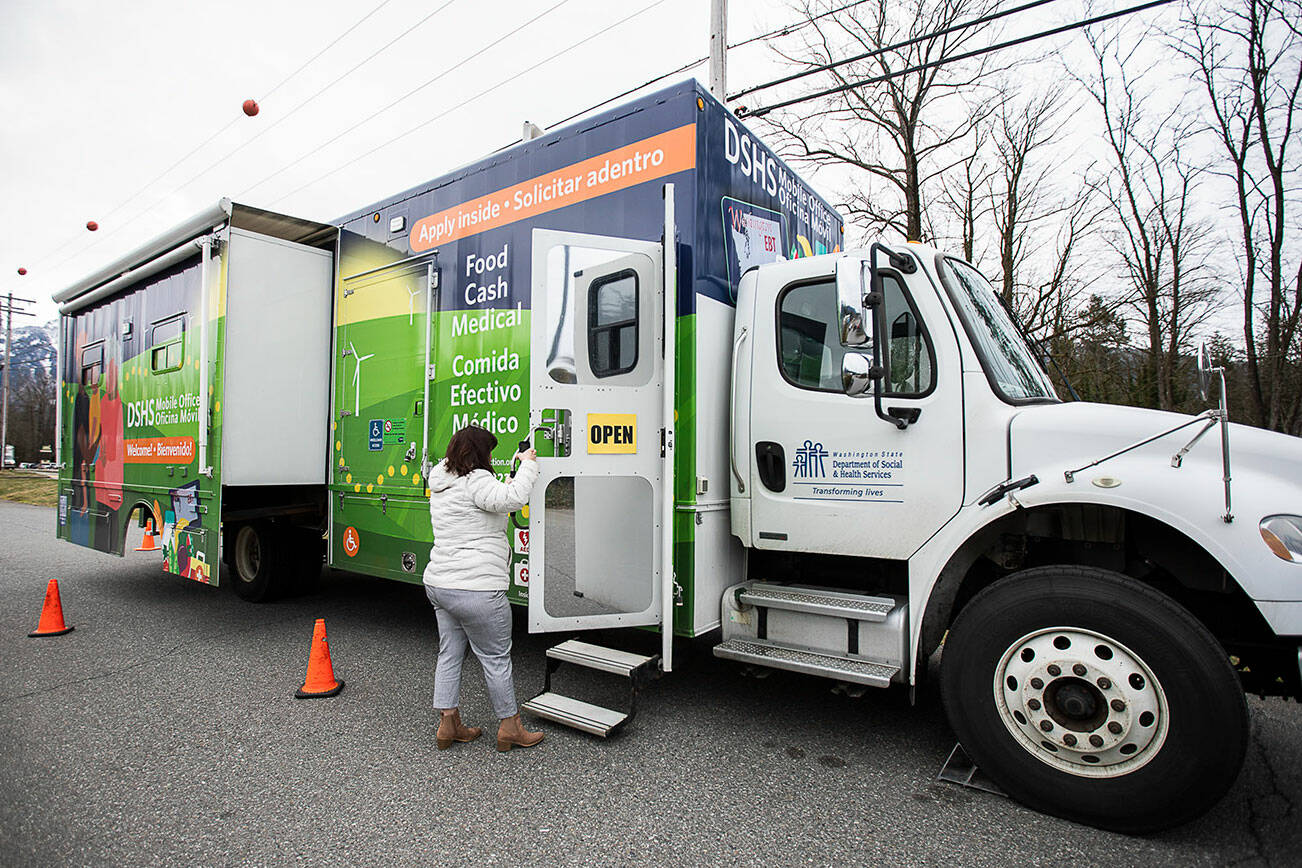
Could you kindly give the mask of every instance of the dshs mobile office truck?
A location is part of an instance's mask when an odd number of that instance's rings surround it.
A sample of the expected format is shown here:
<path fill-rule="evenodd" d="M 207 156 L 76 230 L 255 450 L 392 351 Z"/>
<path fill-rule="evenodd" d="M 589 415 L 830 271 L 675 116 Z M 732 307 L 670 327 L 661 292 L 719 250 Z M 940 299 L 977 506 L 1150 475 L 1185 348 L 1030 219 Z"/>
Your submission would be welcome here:
<path fill-rule="evenodd" d="M 568 661 L 641 682 L 673 667 L 673 637 L 711 636 L 718 657 L 869 686 L 917 685 L 943 641 L 939 680 L 951 723 L 971 757 L 1005 790 L 1032 807 L 1108 828 L 1136 831 L 1175 825 L 1204 812 L 1235 780 L 1249 738 L 1244 691 L 1298 697 L 1302 601 L 1302 450 L 1297 439 L 1228 424 L 1223 404 L 1198 417 L 1062 401 L 985 278 L 968 263 L 916 243 L 843 252 L 841 219 L 751 132 L 691 81 L 517 145 L 327 225 L 225 202 L 55 296 L 62 305 L 59 538 L 121 555 L 129 519 L 151 519 L 160 530 L 165 570 L 216 585 L 222 560 L 239 595 L 258 601 L 310 580 L 322 565 L 417 583 L 431 542 L 424 476 L 457 428 L 477 423 L 499 436 L 493 466 L 504 477 L 520 440 L 537 445 L 542 473 L 528 509 L 511 516 L 511 600 L 528 606 L 531 631 L 659 627 L 662 653 L 652 658 L 572 639 L 549 650 L 549 671 Z M 629 715 L 546 691 L 526 708 L 597 735 L 615 730 Z"/>

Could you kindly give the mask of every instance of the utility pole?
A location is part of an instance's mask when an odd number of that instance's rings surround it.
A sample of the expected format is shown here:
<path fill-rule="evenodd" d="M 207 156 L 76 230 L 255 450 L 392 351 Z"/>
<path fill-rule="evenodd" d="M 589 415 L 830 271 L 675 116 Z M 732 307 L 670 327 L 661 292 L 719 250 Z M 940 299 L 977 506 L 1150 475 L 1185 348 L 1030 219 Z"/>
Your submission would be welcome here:
<path fill-rule="evenodd" d="M 0 469 L 4 468 L 8 452 L 7 419 L 10 390 L 10 369 L 12 326 L 12 318 L 15 313 L 32 316 L 32 312 L 15 309 L 15 301 L 19 304 L 35 304 L 33 300 L 20 298 L 16 299 L 12 293 L 8 293 L 3 308 L 5 315 L 5 343 L 3 373 L 3 408 L 0 412 Z"/>
<path fill-rule="evenodd" d="M 721 103 L 726 100 L 726 61 L 727 39 L 727 0 L 711 0 L 711 32 L 709 61 L 710 79 L 710 91 Z"/>

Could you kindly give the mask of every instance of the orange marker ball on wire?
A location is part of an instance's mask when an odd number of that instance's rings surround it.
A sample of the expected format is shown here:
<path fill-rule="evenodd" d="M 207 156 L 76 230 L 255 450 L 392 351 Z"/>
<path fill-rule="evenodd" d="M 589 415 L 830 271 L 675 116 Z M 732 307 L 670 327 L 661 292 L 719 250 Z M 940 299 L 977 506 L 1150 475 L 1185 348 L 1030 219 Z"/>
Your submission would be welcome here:
<path fill-rule="evenodd" d="M 258 103 L 253 99 L 248 99 L 243 102 L 242 107 L 244 113 L 250 117 L 256 116 L 260 110 Z"/>
<path fill-rule="evenodd" d="M 99 226 L 97 222 L 93 220 L 86 222 L 86 230 L 93 232 L 98 230 Z"/>
<path fill-rule="evenodd" d="M 16 272 L 21 276 L 27 275 L 27 269 L 24 267 L 19 267 Z"/>

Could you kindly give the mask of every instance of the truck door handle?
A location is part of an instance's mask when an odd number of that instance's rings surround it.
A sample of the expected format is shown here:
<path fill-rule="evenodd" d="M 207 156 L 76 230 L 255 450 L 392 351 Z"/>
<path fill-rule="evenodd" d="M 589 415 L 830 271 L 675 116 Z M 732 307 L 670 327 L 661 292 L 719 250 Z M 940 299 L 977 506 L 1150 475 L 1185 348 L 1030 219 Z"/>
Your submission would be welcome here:
<path fill-rule="evenodd" d="M 756 444 L 757 469 L 761 481 L 770 491 L 781 492 L 785 489 L 785 458 L 782 446 L 776 442 L 763 441 Z"/>

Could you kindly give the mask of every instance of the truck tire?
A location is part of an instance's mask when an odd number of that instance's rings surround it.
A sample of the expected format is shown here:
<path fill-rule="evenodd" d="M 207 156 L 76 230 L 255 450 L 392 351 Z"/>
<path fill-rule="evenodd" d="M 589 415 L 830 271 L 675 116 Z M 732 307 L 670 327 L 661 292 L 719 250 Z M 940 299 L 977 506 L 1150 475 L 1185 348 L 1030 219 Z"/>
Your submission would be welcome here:
<path fill-rule="evenodd" d="M 292 587 L 293 577 L 286 568 L 285 557 L 288 540 L 280 529 L 268 522 L 252 522 L 238 527 L 233 534 L 233 542 L 230 548 L 231 584 L 235 593 L 244 600 L 252 602 L 268 602 L 277 598 Z"/>
<path fill-rule="evenodd" d="M 1033 809 L 1121 833 L 1146 833 L 1177 826 L 1200 816 L 1228 792 L 1242 766 L 1250 729 L 1243 691 L 1224 650 L 1204 626 L 1175 601 L 1153 589 L 1106 570 L 1073 566 L 1033 568 L 1007 577 L 974 596 L 951 627 L 941 658 L 941 689 L 949 722 L 974 762 L 1012 797 Z"/>

